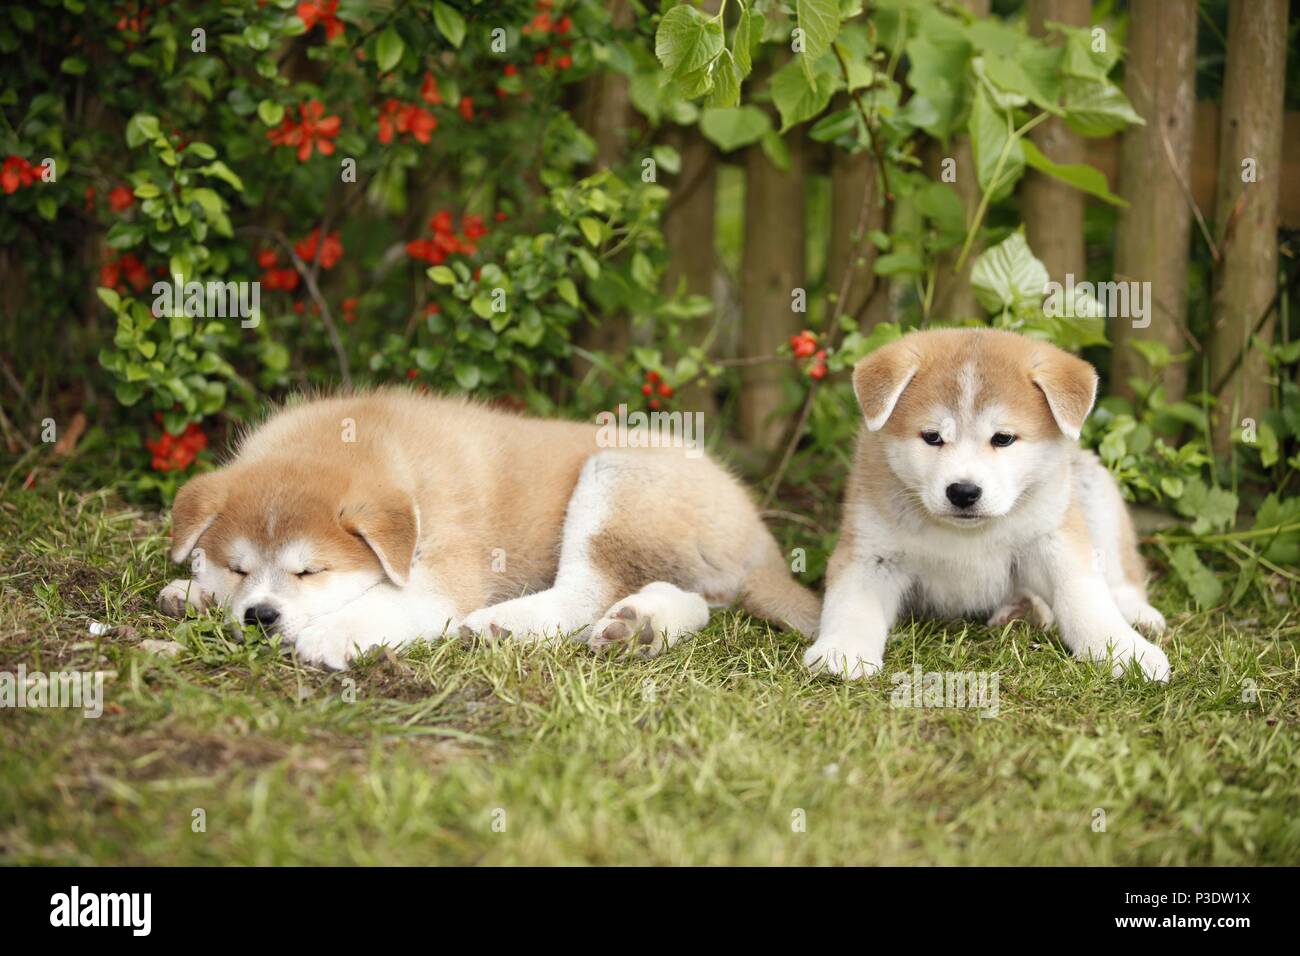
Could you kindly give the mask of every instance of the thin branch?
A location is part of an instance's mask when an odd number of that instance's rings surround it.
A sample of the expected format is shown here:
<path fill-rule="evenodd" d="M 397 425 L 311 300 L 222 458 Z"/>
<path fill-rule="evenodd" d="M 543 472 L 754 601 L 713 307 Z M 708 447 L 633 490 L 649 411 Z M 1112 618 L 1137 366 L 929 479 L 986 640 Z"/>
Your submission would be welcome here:
<path fill-rule="evenodd" d="M 317 254 L 311 268 L 300 258 L 286 235 L 278 230 L 249 226 L 239 231 L 266 236 L 276 241 L 285 249 L 295 269 L 302 279 L 314 303 L 318 308 L 329 339 L 338 360 L 341 380 L 347 389 L 352 387 L 348 358 L 328 303 L 321 293 L 317 281 L 317 272 L 325 237 L 318 232 Z"/>

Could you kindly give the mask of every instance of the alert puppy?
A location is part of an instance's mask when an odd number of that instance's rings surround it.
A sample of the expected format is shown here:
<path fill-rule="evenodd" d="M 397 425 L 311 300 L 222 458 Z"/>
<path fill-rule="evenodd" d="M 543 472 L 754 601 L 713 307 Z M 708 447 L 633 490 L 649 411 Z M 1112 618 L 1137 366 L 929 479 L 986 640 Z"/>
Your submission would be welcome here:
<path fill-rule="evenodd" d="M 338 669 L 366 648 L 464 632 L 529 639 L 587 630 L 593 650 L 625 649 L 649 657 L 706 625 L 710 606 L 738 603 L 755 614 L 813 634 L 820 610 L 816 597 L 795 582 L 745 489 L 718 464 L 675 448 L 601 448 L 597 426 L 525 418 L 458 399 L 426 397 L 396 390 L 304 402 L 277 413 L 247 437 L 228 466 L 188 481 L 174 502 L 171 557 L 179 563 L 194 554 L 194 579 L 173 581 L 159 597 L 163 609 L 174 614 L 216 602 L 237 621 L 278 633 L 307 661 Z"/>
<path fill-rule="evenodd" d="M 1143 566 L 1131 521 L 1115 482 L 1094 455 L 1077 447 L 1077 438 L 1096 397 L 1097 375 L 1089 364 L 1053 346 L 1005 331 L 965 329 L 912 333 L 869 355 L 854 368 L 853 384 L 866 421 L 847 488 L 841 537 L 830 563 L 820 636 L 804 655 L 808 667 L 847 678 L 865 678 L 881 670 L 887 636 L 903 610 L 944 617 L 992 614 L 991 625 L 1030 615 L 1046 626 L 1056 619 L 1063 641 L 1079 660 L 1110 660 L 1115 675 L 1134 664 L 1155 681 L 1169 679 L 1168 657 L 1134 629 L 1162 632 L 1165 618 L 1146 601 Z"/>

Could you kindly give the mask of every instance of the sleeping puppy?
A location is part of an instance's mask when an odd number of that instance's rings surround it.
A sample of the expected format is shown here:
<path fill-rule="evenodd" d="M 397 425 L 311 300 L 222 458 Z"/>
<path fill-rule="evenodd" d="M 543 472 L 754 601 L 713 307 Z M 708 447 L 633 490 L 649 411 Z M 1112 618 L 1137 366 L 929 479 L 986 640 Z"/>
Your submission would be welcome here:
<path fill-rule="evenodd" d="M 213 603 L 226 607 L 234 621 L 277 633 L 307 661 L 341 669 L 360 650 L 453 633 L 532 639 L 586 631 L 590 647 L 651 656 L 705 626 L 710 607 L 737 602 L 756 615 L 813 634 L 821 607 L 815 596 L 796 583 L 746 491 L 729 473 L 700 453 L 669 447 L 602 448 L 603 430 L 593 425 L 531 419 L 466 401 L 391 390 L 304 402 L 279 412 L 245 438 L 229 465 L 187 482 L 174 502 L 171 556 L 178 563 L 194 555 L 194 579 L 173 581 L 160 595 L 162 610 L 177 615 Z"/>
<path fill-rule="evenodd" d="M 1065 643 L 1079 660 L 1109 661 L 1116 676 L 1135 664 L 1150 678 L 1165 682 L 1171 672 L 1166 655 L 1134 629 L 1161 633 L 1165 618 L 1146 601 L 1143 566 L 1132 525 L 1116 483 L 1094 454 L 1078 448 L 1077 438 L 1094 401 L 1098 376 L 1089 364 L 1049 344 L 992 328 L 913 332 L 865 357 L 854 369 L 853 384 L 866 421 L 847 488 L 841 537 L 830 563 L 820 635 L 803 658 L 810 668 L 851 679 L 869 677 L 881 669 L 887 636 L 904 609 L 941 617 L 991 614 L 991 626 L 1026 616 L 1047 627 L 1055 620 Z"/>

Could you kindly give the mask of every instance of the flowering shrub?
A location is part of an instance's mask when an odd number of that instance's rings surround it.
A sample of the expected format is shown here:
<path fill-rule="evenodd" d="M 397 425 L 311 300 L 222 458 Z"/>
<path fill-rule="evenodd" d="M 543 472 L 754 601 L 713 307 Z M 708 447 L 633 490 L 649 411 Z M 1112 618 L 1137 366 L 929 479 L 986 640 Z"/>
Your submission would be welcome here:
<path fill-rule="evenodd" d="M 100 370 L 86 369 L 92 381 L 106 374 L 127 422 L 136 414 L 140 462 L 159 474 L 144 484 L 169 491 L 226 419 L 246 419 L 260 399 L 306 385 L 417 380 L 426 387 L 510 396 L 521 404 L 549 410 L 561 394 L 587 414 L 634 393 L 646 370 L 633 357 L 587 354 L 596 369 L 575 392 L 568 386 L 577 326 L 610 317 L 654 328 L 653 362 L 676 347 L 679 324 L 704 306 L 660 292 L 665 256 L 658 221 L 667 191 L 642 179 L 637 161 L 589 175 L 595 145 L 565 110 L 566 89 L 603 69 L 598 60 L 626 40 L 595 0 L 514 0 L 486 5 L 453 0 L 375 8 L 345 0 L 87 4 L 46 0 L 0 18 L 6 124 L 0 130 L 1 239 L 7 246 L 58 227 L 59 247 L 31 253 L 30 317 L 106 309 L 111 326 L 95 342 Z M 92 303 L 77 260 L 92 255 L 99 300 Z"/>

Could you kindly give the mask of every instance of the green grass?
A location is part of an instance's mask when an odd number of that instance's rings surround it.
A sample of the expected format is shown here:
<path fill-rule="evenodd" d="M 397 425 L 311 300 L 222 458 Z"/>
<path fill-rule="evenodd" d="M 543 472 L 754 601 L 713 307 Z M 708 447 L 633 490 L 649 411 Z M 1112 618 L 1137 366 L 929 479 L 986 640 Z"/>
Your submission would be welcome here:
<path fill-rule="evenodd" d="M 884 677 L 853 686 L 808 676 L 799 664 L 802 642 L 735 613 L 718 614 L 705 633 L 650 663 L 592 658 L 582 647 L 467 647 L 454 640 L 371 657 L 342 675 L 302 667 L 266 643 L 231 643 L 212 619 L 172 622 L 153 611 L 157 589 L 174 574 L 163 553 L 163 520 L 96 495 L 15 492 L 0 501 L 0 670 L 107 670 L 106 711 L 98 720 L 59 710 L 0 710 L 0 860 L 11 863 L 120 864 L 298 863 L 683 864 L 1215 864 L 1300 862 L 1300 672 L 1294 588 L 1227 614 L 1190 614 L 1166 588 L 1156 594 L 1174 626 L 1164 642 L 1176 671 L 1171 686 L 1115 681 L 1071 660 L 1055 638 L 1016 624 L 1002 632 L 962 623 L 906 625 L 889 646 Z M 892 707 L 890 674 L 918 665 L 925 671 L 993 671 L 999 675 L 1000 713 L 984 720 L 973 710 Z M 186 649 L 173 659 L 137 647 L 143 639 L 180 640 Z M 87 633 L 92 619 L 119 628 L 99 639 Z M 193 832 L 194 809 L 205 811 L 206 831 Z M 1255 702 L 1242 699 L 1247 680 L 1258 690 Z"/>

